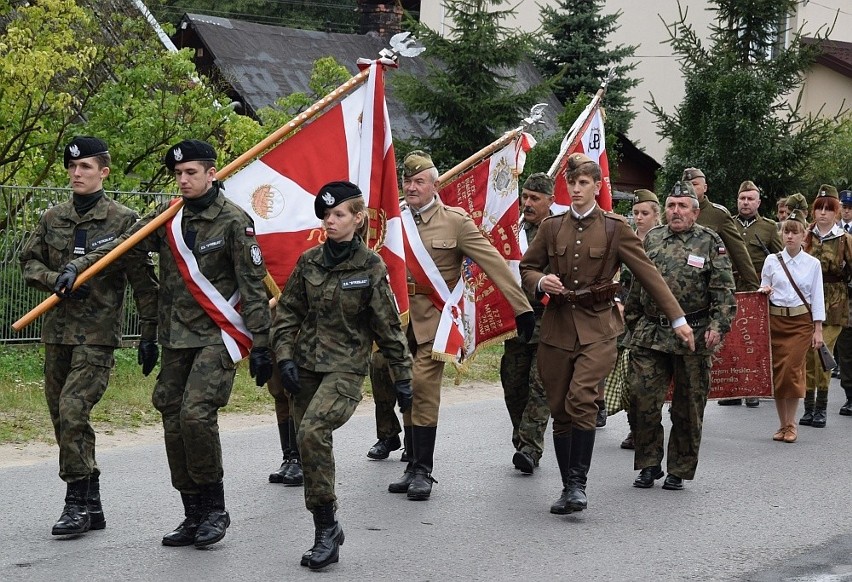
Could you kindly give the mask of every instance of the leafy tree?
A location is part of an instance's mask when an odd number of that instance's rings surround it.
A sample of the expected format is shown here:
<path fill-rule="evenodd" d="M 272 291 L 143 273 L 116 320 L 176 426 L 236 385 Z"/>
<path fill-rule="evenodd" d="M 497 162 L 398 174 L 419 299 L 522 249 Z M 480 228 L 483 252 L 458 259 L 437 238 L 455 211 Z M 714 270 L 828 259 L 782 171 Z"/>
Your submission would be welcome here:
<path fill-rule="evenodd" d="M 637 47 L 632 45 L 627 46 L 620 44 L 608 49 L 607 41 L 614 36 L 620 27 L 617 22 L 622 12 L 602 16 L 601 11 L 605 4 L 604 0 L 559 0 L 553 5 L 541 6 L 541 33 L 535 38 L 533 60 L 538 68 L 546 78 L 552 79 L 552 90 L 563 103 L 574 103 L 581 94 L 594 95 L 610 68 L 615 67 L 616 77 L 608 86 L 605 102 L 607 117 L 607 134 L 614 137 L 616 133 L 626 134 L 635 115 L 630 106 L 631 102 L 628 92 L 639 83 L 628 76 L 635 68 L 635 64 L 624 64 L 624 60 L 633 56 Z M 566 130 L 575 120 L 571 119 Z"/>
<path fill-rule="evenodd" d="M 446 37 L 420 23 L 413 24 L 414 34 L 427 48 L 427 74 L 419 78 L 404 72 L 396 74 L 392 81 L 396 94 L 408 111 L 422 115 L 435 128 L 432 135 L 418 139 L 413 145 L 429 150 L 438 166 L 448 168 L 478 151 L 508 130 L 516 126 L 546 89 L 543 84 L 521 92 L 515 88 L 513 70 L 528 54 L 529 36 L 509 30 L 500 24 L 506 17 L 515 13 L 513 9 L 489 11 L 487 7 L 503 5 L 503 0 L 447 0 L 444 4 L 450 29 Z"/>
<path fill-rule="evenodd" d="M 358 26 L 357 0 L 326 0 L 319 2 L 312 0 L 280 0 L 273 2 L 266 0 L 165 0 L 152 9 L 160 19 L 176 25 L 185 12 L 199 12 L 221 17 L 252 21 L 259 23 L 315 30 L 327 30 L 335 32 L 357 32 Z"/>
<path fill-rule="evenodd" d="M 669 43 L 680 60 L 684 81 L 682 86 L 668 88 L 683 93 L 683 100 L 673 113 L 666 113 L 653 99 L 648 105 L 657 118 L 658 133 L 671 142 L 660 178 L 659 190 L 664 191 L 679 177 L 684 167 L 695 166 L 705 170 L 715 200 L 733 208 L 737 189 L 741 181 L 750 179 L 761 185 L 771 201 L 782 195 L 799 190 L 812 192 L 818 183 L 809 183 L 806 178 L 824 144 L 830 142 L 839 130 L 838 117 L 818 117 L 802 114 L 798 101 L 789 104 L 784 98 L 802 85 L 803 76 L 815 59 L 817 46 L 803 44 L 801 29 L 793 32 L 788 46 L 784 47 L 777 39 L 785 33 L 787 17 L 795 8 L 797 0 L 715 0 L 711 9 L 716 14 L 710 29 L 710 43 L 706 48 L 691 25 L 687 23 L 687 14 L 681 7 L 678 21 L 668 24 Z M 817 40 L 823 38 L 821 30 L 816 33 Z"/>

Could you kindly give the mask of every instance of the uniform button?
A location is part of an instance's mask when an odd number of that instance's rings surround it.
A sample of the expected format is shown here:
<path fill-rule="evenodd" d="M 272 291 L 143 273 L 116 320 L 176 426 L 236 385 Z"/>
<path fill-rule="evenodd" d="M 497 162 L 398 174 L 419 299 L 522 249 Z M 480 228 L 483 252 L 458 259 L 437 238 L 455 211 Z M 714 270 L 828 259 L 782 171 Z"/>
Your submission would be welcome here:
<path fill-rule="evenodd" d="M 578 270 L 578 267 L 574 266 L 576 267 L 573 267 L 573 270 L 576 271 Z"/>
<path fill-rule="evenodd" d="M 578 285 L 578 280 L 574 280 L 574 284 L 577 285 Z"/>
<path fill-rule="evenodd" d="M 582 227 L 578 227 L 578 231 L 582 232 L 583 230 L 583 228 Z"/>
<path fill-rule="evenodd" d="M 574 309 L 577 307 L 573 304 L 571 304 L 571 308 Z"/>
<path fill-rule="evenodd" d="M 576 254 L 575 253 L 574 258 L 578 258 L 579 256 L 580 255 Z"/>
<path fill-rule="evenodd" d="M 581 244 L 581 242 L 582 241 L 578 240 L 577 239 L 576 244 L 580 245 L 578 244 Z"/>
<path fill-rule="evenodd" d="M 445 248 L 447 247 L 447 243 L 445 241 L 443 244 L 444 249 Z"/>

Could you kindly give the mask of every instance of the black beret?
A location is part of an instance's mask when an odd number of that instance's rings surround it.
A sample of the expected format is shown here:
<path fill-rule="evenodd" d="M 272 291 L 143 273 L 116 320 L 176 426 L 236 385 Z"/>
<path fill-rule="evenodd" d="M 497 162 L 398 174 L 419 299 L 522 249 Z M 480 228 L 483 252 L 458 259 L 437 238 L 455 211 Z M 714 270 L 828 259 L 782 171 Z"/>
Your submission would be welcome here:
<path fill-rule="evenodd" d="M 169 171 L 173 171 L 177 163 L 181 163 L 193 161 L 205 161 L 216 162 L 217 157 L 216 152 L 212 145 L 204 141 L 198 140 L 184 140 L 173 146 L 169 149 L 164 158 L 164 163 Z"/>
<path fill-rule="evenodd" d="M 103 140 L 89 136 L 77 136 L 64 148 L 64 167 L 67 168 L 70 164 L 71 160 L 77 160 L 92 157 L 109 153 L 107 144 Z"/>
<path fill-rule="evenodd" d="M 326 210 L 337 206 L 346 200 L 362 196 L 362 193 L 358 186 L 348 181 L 338 181 L 325 184 L 316 195 L 314 204 L 316 217 L 322 220 L 324 218 Z"/>

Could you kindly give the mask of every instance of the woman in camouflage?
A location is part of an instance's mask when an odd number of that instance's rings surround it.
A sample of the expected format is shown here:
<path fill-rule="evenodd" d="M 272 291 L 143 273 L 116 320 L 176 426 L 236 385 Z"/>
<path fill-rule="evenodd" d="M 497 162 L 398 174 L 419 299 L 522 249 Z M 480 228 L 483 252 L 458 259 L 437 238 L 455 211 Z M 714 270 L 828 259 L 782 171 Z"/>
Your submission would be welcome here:
<path fill-rule="evenodd" d="M 368 248 L 363 240 L 368 224 L 364 199 L 358 187 L 348 182 L 332 182 L 322 187 L 315 198 L 315 214 L 322 220 L 327 238 L 323 244 L 306 251 L 300 257 L 279 300 L 273 325 L 273 342 L 284 387 L 291 393 L 297 434 L 297 443 L 302 456 L 306 507 L 314 514 L 315 544 L 302 556 L 301 565 L 317 570 L 338 561 L 339 547 L 344 542 L 344 532 L 336 519 L 335 468 L 331 434 L 351 417 L 361 397 L 361 388 L 367 374 L 372 346 L 375 342 L 387 360 L 394 380 L 400 409 L 406 411 L 411 405 L 411 358 L 388 281 L 386 266 L 378 254 Z"/>
<path fill-rule="evenodd" d="M 836 224 L 839 215 L 840 205 L 837 189 L 829 185 L 822 185 L 814 202 L 812 214 L 814 222 L 809 229 L 805 239 L 805 251 L 820 261 L 822 269 L 826 316 L 823 326 L 823 342 L 831 353 L 843 326 L 849 326 L 849 310 L 847 285 L 852 269 L 852 237 Z M 820 428 L 825 427 L 830 371 L 824 371 L 817 352 L 811 349 L 807 356 L 807 390 L 805 394 L 805 412 L 798 424 Z"/>

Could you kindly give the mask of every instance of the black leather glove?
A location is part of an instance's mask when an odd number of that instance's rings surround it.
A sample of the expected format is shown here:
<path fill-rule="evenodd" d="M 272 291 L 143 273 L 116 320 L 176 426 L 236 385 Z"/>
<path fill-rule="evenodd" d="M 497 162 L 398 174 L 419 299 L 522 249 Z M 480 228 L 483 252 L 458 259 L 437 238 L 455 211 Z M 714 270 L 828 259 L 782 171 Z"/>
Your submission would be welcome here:
<path fill-rule="evenodd" d="M 92 289 L 88 283 L 83 283 L 74 290 L 68 295 L 68 298 L 74 300 L 78 301 L 82 301 L 88 298 Z"/>
<path fill-rule="evenodd" d="M 70 263 L 65 265 L 63 269 L 60 273 L 55 282 L 53 290 L 56 295 L 63 299 L 71 296 L 74 284 L 78 275 L 77 268 L 72 264 Z"/>
<path fill-rule="evenodd" d="M 158 360 L 159 350 L 155 340 L 144 340 L 139 341 L 137 363 L 142 366 L 142 372 L 144 376 L 148 376 L 154 368 Z"/>
<path fill-rule="evenodd" d="M 399 380 L 394 383 L 400 412 L 403 413 L 407 412 L 411 408 L 413 401 L 413 397 L 411 380 L 408 379 L 404 380 Z"/>
<path fill-rule="evenodd" d="M 272 373 L 272 355 L 271 350 L 267 347 L 253 347 L 250 352 L 249 359 L 249 365 L 250 377 L 255 378 L 256 386 L 260 387 L 266 384 L 271 377 Z"/>
<path fill-rule="evenodd" d="M 282 379 L 282 383 L 287 391 L 294 395 L 298 394 L 301 389 L 299 382 L 299 377 L 298 368 L 293 360 L 280 360 L 277 364 Z"/>
<path fill-rule="evenodd" d="M 528 312 L 525 312 L 515 317 L 518 339 L 524 343 L 528 343 L 532 337 L 535 330 L 536 321 L 533 310 Z"/>

